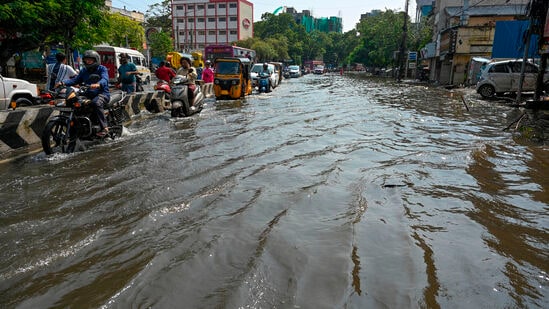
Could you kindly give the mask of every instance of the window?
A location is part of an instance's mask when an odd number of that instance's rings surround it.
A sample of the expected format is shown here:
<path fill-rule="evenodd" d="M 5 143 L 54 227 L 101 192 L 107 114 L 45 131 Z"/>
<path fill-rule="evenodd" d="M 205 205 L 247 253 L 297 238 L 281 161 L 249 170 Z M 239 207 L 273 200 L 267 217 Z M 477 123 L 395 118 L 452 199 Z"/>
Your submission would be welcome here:
<path fill-rule="evenodd" d="M 197 6 L 197 10 L 203 10 L 204 9 L 204 5 L 202 4 L 198 4 Z"/>
<path fill-rule="evenodd" d="M 215 7 L 215 5 L 213 4 L 208 4 L 208 9 L 214 9 Z"/>
<path fill-rule="evenodd" d="M 198 19 L 197 17 L 197 22 L 202 23 L 203 23 L 205 19 L 201 17 L 199 17 Z"/>
<path fill-rule="evenodd" d="M 233 16 L 232 16 L 228 19 L 232 22 L 236 22 L 237 21 L 237 17 Z"/>
<path fill-rule="evenodd" d="M 132 62 L 136 65 L 142 65 L 141 58 L 133 56 L 131 56 L 131 62 Z"/>
<path fill-rule="evenodd" d="M 209 17 L 208 20 L 208 22 L 215 22 L 215 18 L 211 17 Z"/>
<path fill-rule="evenodd" d="M 219 17 L 219 22 L 226 22 L 226 17 Z"/>
<path fill-rule="evenodd" d="M 237 8 L 237 4 L 235 3 L 229 3 L 229 8 Z"/>
<path fill-rule="evenodd" d="M 508 73 L 508 71 L 507 64 L 503 63 L 505 64 L 498 64 L 491 67 L 490 72 L 497 73 Z"/>
<path fill-rule="evenodd" d="M 219 35 L 226 35 L 227 34 L 226 30 L 219 30 Z"/>
<path fill-rule="evenodd" d="M 178 18 L 177 21 L 179 23 L 184 23 L 184 19 L 180 18 Z"/>
<path fill-rule="evenodd" d="M 188 18 L 188 22 L 190 23 L 194 23 L 194 18 Z"/>
<path fill-rule="evenodd" d="M 216 31 L 214 30 L 209 30 L 208 33 L 210 35 L 216 35 Z"/>
<path fill-rule="evenodd" d="M 224 3 L 220 3 L 218 6 L 219 9 L 223 9 L 221 8 L 225 9 L 226 8 L 226 4 Z"/>
<path fill-rule="evenodd" d="M 205 31 L 203 30 L 199 30 L 198 29 L 197 34 L 202 36 L 205 35 Z"/>
<path fill-rule="evenodd" d="M 187 7 L 188 10 L 194 10 L 194 4 L 188 4 Z"/>
<path fill-rule="evenodd" d="M 176 6 L 176 10 L 182 10 L 185 8 L 181 5 L 177 5 L 179 6 Z"/>
<path fill-rule="evenodd" d="M 237 31 L 235 30 L 231 30 L 230 33 L 230 35 L 237 35 Z"/>

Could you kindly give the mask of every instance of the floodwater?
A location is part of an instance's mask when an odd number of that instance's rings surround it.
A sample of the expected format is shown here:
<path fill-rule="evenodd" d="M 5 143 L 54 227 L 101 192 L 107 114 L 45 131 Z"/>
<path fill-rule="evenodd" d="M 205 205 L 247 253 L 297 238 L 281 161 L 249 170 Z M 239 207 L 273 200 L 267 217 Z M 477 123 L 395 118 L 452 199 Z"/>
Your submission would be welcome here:
<path fill-rule="evenodd" d="M 549 308 L 549 152 L 547 146 L 533 144 L 503 129 L 522 112 L 493 102 L 480 101 L 474 94 L 464 97 L 468 111 L 458 93 L 418 85 L 396 84 L 391 81 L 339 75 L 306 76 L 287 80 L 270 94 L 253 95 L 242 101 L 210 101 L 200 114 L 174 122 L 166 115 L 146 115 L 132 121 L 124 138 L 68 155 L 44 156 L 43 152 L 0 164 L 0 308 L 469 308 Z"/>

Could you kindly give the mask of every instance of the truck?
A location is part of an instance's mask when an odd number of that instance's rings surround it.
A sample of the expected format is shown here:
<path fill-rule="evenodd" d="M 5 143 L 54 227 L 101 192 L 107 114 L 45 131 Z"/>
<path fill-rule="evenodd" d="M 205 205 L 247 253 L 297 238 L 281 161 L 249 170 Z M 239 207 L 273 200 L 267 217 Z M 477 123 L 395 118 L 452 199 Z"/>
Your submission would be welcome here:
<path fill-rule="evenodd" d="M 4 77 L 0 74 L 0 111 L 23 106 L 30 106 L 39 103 L 38 96 L 39 91 L 37 85 L 21 79 Z"/>

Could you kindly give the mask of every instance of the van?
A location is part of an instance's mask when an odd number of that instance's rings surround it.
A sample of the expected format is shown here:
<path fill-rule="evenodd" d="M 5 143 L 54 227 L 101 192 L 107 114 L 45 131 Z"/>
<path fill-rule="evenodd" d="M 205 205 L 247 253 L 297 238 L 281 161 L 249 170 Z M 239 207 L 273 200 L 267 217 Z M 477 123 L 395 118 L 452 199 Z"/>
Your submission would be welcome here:
<path fill-rule="evenodd" d="M 101 64 L 108 69 L 109 81 L 112 85 L 118 82 L 118 68 L 120 65 L 119 57 L 121 53 L 127 53 L 129 57 L 128 61 L 135 64 L 139 72 L 142 73 L 141 77 L 144 83 L 147 84 L 151 82 L 151 74 L 147 60 L 143 54 L 136 50 L 106 45 L 98 45 L 93 47 L 100 56 Z"/>

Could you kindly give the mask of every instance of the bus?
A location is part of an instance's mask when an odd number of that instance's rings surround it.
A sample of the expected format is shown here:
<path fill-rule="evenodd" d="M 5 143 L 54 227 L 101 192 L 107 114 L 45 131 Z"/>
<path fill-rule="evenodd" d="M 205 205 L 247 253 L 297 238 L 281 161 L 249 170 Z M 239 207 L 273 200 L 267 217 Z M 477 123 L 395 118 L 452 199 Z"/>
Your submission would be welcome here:
<path fill-rule="evenodd" d="M 209 45 L 205 47 L 205 53 L 204 58 L 213 62 L 217 58 L 223 57 L 227 58 L 228 57 L 247 58 L 254 62 L 255 62 L 256 54 L 255 50 L 250 49 L 232 45 Z"/>

